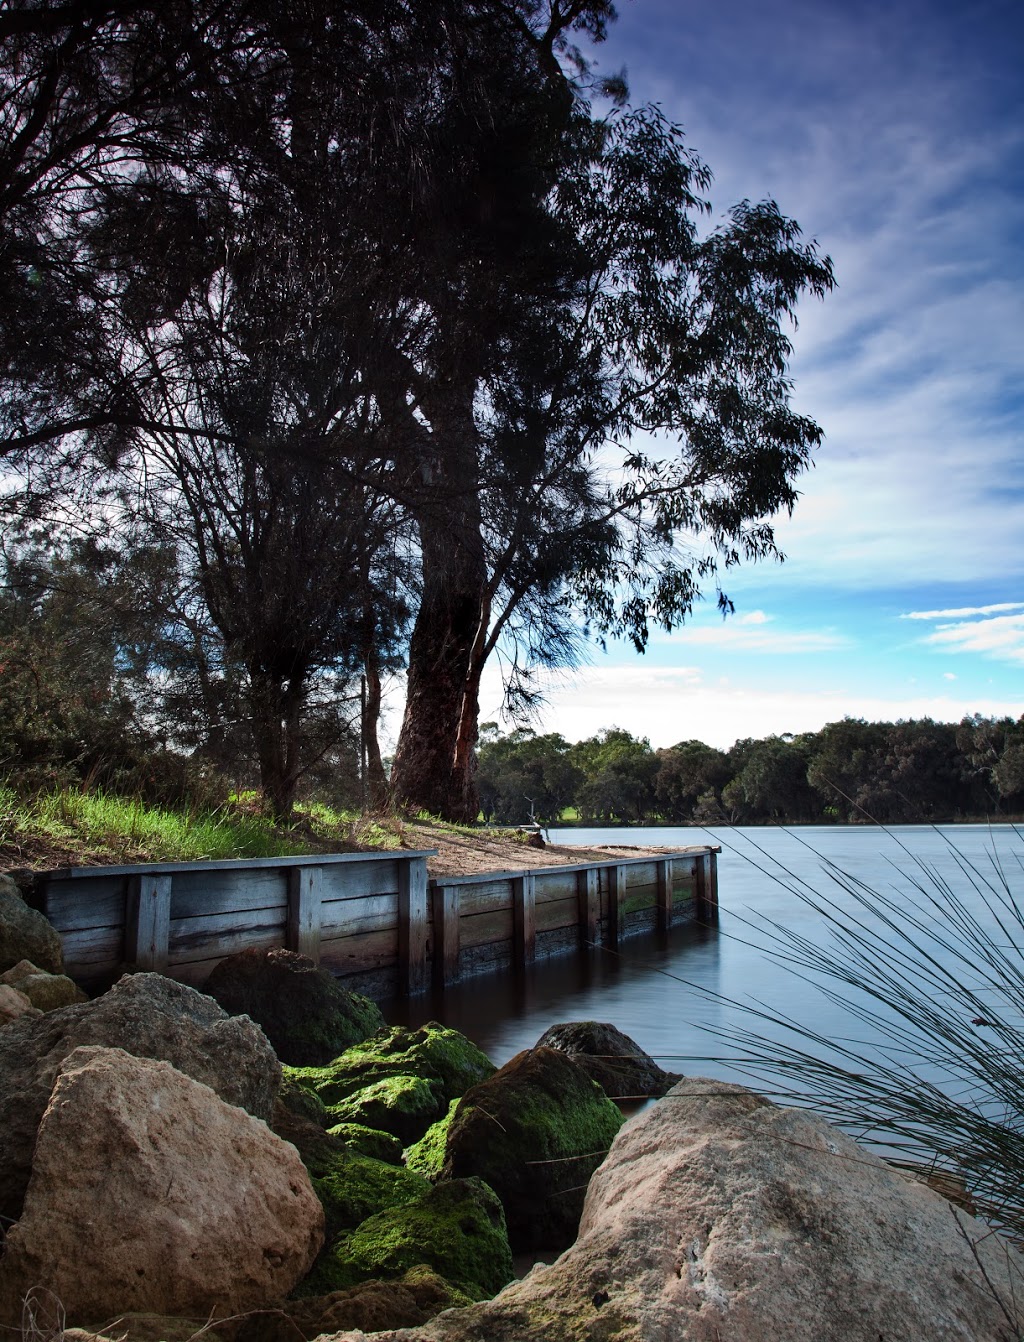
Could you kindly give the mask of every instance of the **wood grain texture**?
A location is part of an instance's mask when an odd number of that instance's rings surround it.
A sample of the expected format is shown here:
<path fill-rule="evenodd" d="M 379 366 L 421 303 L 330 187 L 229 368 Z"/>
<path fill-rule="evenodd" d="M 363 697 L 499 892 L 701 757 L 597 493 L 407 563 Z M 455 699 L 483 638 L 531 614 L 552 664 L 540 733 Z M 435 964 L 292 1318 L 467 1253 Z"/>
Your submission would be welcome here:
<path fill-rule="evenodd" d="M 400 872 L 398 899 L 398 946 L 399 974 L 403 992 L 411 995 L 423 991 L 427 985 L 427 970 L 426 949 L 428 918 L 427 871 L 426 858 L 417 858 L 404 864 Z"/>
<path fill-rule="evenodd" d="M 516 964 L 521 967 L 533 962 L 536 952 L 536 918 L 535 881 L 532 873 L 528 872 L 514 878 L 512 882 L 513 906 L 513 929 L 514 953 Z"/>
<path fill-rule="evenodd" d="M 288 900 L 286 926 L 286 945 L 289 950 L 308 956 L 315 964 L 319 962 L 321 927 L 321 898 L 322 886 L 321 869 L 316 867 L 297 867 L 288 869 Z"/>
<path fill-rule="evenodd" d="M 167 968 L 171 911 L 172 879 L 170 875 L 140 874 L 129 879 L 126 899 L 124 949 L 126 961 L 137 970 L 161 972 Z"/>

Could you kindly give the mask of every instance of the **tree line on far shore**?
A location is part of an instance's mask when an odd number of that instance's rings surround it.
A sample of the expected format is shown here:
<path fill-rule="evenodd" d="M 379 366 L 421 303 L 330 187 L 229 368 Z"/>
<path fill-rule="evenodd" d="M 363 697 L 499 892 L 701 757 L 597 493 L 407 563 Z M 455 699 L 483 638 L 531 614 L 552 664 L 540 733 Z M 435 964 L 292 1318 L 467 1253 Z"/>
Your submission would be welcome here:
<path fill-rule="evenodd" d="M 1024 720 L 973 715 L 953 724 L 925 719 L 891 723 L 845 718 L 815 732 L 740 739 L 724 752 L 695 739 L 654 751 L 648 740 L 613 727 L 572 745 L 557 733 L 538 735 L 526 728 L 501 736 L 493 723 L 484 725 L 480 753 L 479 786 L 484 819 L 499 823 L 521 823 L 531 817 L 551 823 L 575 814 L 581 821 L 596 824 L 692 823 L 697 824 L 931 822 L 1013 817 L 1024 811 Z"/>

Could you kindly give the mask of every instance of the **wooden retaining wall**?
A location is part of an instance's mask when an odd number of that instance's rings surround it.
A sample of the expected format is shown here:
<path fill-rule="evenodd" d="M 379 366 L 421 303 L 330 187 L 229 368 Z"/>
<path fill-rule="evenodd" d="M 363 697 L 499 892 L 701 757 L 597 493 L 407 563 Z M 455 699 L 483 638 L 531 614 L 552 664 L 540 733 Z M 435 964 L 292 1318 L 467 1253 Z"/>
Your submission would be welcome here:
<path fill-rule="evenodd" d="M 66 869 L 39 874 L 34 901 L 62 936 L 67 973 L 90 988 L 105 987 L 127 969 L 151 969 L 200 987 L 220 959 L 250 947 L 283 946 L 309 955 L 352 988 L 379 997 L 453 983 L 462 975 L 501 966 L 523 967 L 536 958 L 591 944 L 615 945 L 625 935 L 696 918 L 712 922 L 718 913 L 716 848 L 698 848 L 660 856 L 427 880 L 427 851 L 332 855 L 194 863 Z"/>

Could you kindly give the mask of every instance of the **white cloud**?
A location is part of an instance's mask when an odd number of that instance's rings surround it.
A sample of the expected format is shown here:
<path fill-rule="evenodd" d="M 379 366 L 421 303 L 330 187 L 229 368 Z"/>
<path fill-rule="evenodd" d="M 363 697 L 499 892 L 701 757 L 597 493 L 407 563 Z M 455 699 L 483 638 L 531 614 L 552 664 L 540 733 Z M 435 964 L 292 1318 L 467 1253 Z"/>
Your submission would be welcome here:
<path fill-rule="evenodd" d="M 557 731 L 571 741 L 589 737 L 604 728 L 620 726 L 660 748 L 693 738 L 724 749 L 737 739 L 816 730 L 847 715 L 882 722 L 928 717 L 941 721 L 958 721 L 971 714 L 1020 717 L 1022 703 L 993 695 L 969 699 L 948 693 L 928 694 L 912 686 L 888 694 L 866 693 L 848 689 L 813 692 L 770 690 L 721 681 L 706 683 L 694 667 L 664 668 L 641 665 L 587 667 L 570 676 L 550 677 L 545 684 L 546 703 L 533 725 L 540 732 Z M 499 719 L 500 691 L 496 676 L 489 676 L 482 698 L 482 719 Z"/>
<path fill-rule="evenodd" d="M 977 616 L 982 616 L 1015 610 L 1024 609 L 1024 602 L 1004 602 L 984 606 L 955 608 L 938 610 L 909 612 L 900 616 L 901 619 L 930 620 L 958 619 Z"/>
<path fill-rule="evenodd" d="M 760 609 L 711 622 L 694 622 L 686 625 L 684 631 L 668 634 L 657 630 L 651 635 L 651 644 L 671 644 L 688 648 L 724 648 L 736 654 L 800 655 L 835 651 L 850 646 L 851 639 L 831 628 L 815 630 L 786 630 L 775 625 L 775 618 Z"/>
<path fill-rule="evenodd" d="M 958 677 L 953 673 L 947 672 L 943 674 L 943 679 L 950 681 L 955 681 Z"/>
<path fill-rule="evenodd" d="M 927 644 L 940 647 L 947 651 L 959 653 L 974 653 L 1014 663 L 1024 663 L 1024 613 L 1012 615 L 1000 615 L 989 618 L 941 625 L 922 641 Z"/>

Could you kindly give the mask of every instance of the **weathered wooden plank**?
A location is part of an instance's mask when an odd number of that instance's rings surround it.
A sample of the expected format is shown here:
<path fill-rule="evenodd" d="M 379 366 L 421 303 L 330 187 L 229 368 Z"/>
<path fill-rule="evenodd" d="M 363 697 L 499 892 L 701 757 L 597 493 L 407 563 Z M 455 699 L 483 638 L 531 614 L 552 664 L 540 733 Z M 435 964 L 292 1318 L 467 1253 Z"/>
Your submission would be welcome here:
<path fill-rule="evenodd" d="M 648 858 L 649 859 L 627 865 L 623 864 L 627 888 L 630 889 L 636 886 L 656 885 L 658 861 Z"/>
<path fill-rule="evenodd" d="M 390 931 L 379 931 L 330 940 L 321 940 L 321 966 L 339 976 L 377 971 L 395 966 L 398 961 L 398 938 L 397 929 Z"/>
<path fill-rule="evenodd" d="M 479 947 L 492 942 L 511 942 L 513 937 L 513 913 L 510 909 L 469 916 L 462 916 L 460 920 L 460 941 L 462 950 Z"/>
<path fill-rule="evenodd" d="M 536 920 L 535 885 L 532 873 L 528 872 L 514 878 L 512 883 L 513 905 L 513 934 L 515 963 L 521 967 L 533 962 L 536 951 Z"/>
<path fill-rule="evenodd" d="M 624 930 L 626 879 L 625 870 L 621 864 L 616 864 L 607 868 L 608 874 L 609 906 L 607 927 L 609 939 L 612 945 L 617 945 L 621 939 Z"/>
<path fill-rule="evenodd" d="M 286 939 L 286 925 L 283 910 L 265 909 L 250 912 L 243 923 L 227 914 L 220 914 L 207 918 L 192 918 L 172 920 L 170 926 L 169 947 L 171 964 L 200 959 L 226 956 L 255 946 L 284 947 Z"/>
<path fill-rule="evenodd" d="M 708 904 L 708 892 L 707 888 L 708 866 L 703 855 L 697 855 L 692 858 L 693 881 L 696 916 L 702 921 L 707 920 Z"/>
<path fill-rule="evenodd" d="M 448 884 L 435 884 L 433 891 L 433 943 L 430 949 L 436 979 L 443 987 L 458 981 L 460 968 L 460 886 Z"/>
<path fill-rule="evenodd" d="M 328 902 L 381 894 L 396 895 L 399 887 L 399 863 L 392 859 L 357 865 L 339 865 L 321 868 L 322 901 Z"/>
<path fill-rule="evenodd" d="M 653 885 L 647 885 L 635 888 L 631 888 L 627 885 L 621 901 L 623 916 L 642 911 L 656 909 L 657 903 L 657 888 Z"/>
<path fill-rule="evenodd" d="M 126 903 L 125 960 L 137 969 L 161 972 L 167 967 L 172 889 L 172 877 L 168 875 L 134 875 L 129 879 Z"/>
<path fill-rule="evenodd" d="M 544 903 L 575 897 L 577 886 L 577 873 L 554 867 L 534 870 L 535 884 L 535 901 L 538 907 Z"/>
<path fill-rule="evenodd" d="M 319 962 L 321 918 L 322 869 L 317 867 L 297 867 L 288 869 L 288 904 L 286 924 L 286 945 L 288 949 L 306 955 L 315 962 Z"/>
<path fill-rule="evenodd" d="M 400 980 L 402 991 L 410 995 L 423 991 L 427 985 L 426 939 L 428 918 L 427 867 L 425 858 L 419 858 L 404 864 L 401 868 L 398 897 L 398 943 Z"/>
<path fill-rule="evenodd" d="M 72 977 L 93 976 L 104 970 L 114 971 L 125 965 L 124 926 L 80 929 L 62 935 L 65 967 L 65 973 Z"/>
<path fill-rule="evenodd" d="M 45 879 L 83 878 L 136 875 L 143 871 L 153 874 L 170 874 L 194 872 L 199 865 L 195 861 L 140 864 L 95 867 L 66 867 L 39 874 Z M 206 860 L 201 864 L 203 871 L 253 871 L 311 865 L 311 854 L 293 856 Z M 316 865 L 325 866 L 350 864 L 361 865 L 379 863 L 384 860 L 397 860 L 402 862 L 436 856 L 437 849 L 424 850 L 406 850 L 385 859 L 378 853 L 314 854 L 312 858 Z"/>
<path fill-rule="evenodd" d="M 124 927 L 127 878 L 117 879 L 96 879 L 82 878 L 49 882 L 42 890 L 41 910 L 56 929 L 62 933 L 97 927 Z"/>
<path fill-rule="evenodd" d="M 671 858 L 657 862 L 657 904 L 659 929 L 665 931 L 671 927 L 674 895 Z"/>
<path fill-rule="evenodd" d="M 577 894 L 579 913 L 580 938 L 583 946 L 595 946 L 598 940 L 600 909 L 599 886 L 599 872 L 595 869 L 590 868 L 577 874 Z"/>
<path fill-rule="evenodd" d="M 202 917 L 211 914 L 247 914 L 258 910 L 271 908 L 279 910 L 283 922 L 286 915 L 288 871 L 283 869 L 246 870 L 193 870 L 174 874 L 172 918 Z"/>
<path fill-rule="evenodd" d="M 321 908 L 321 940 L 367 931 L 393 929 L 398 927 L 398 894 L 394 893 L 362 897 L 358 899 L 323 902 Z"/>
<path fill-rule="evenodd" d="M 577 926 L 579 915 L 578 901 L 575 896 L 565 899 L 535 904 L 535 921 L 537 933 Z"/>
<path fill-rule="evenodd" d="M 462 916 L 493 912 L 499 910 L 510 910 L 512 906 L 512 879 L 509 875 L 486 883 L 466 884 L 458 880 L 445 879 L 445 883 L 458 886 L 460 894 L 460 909 Z"/>

